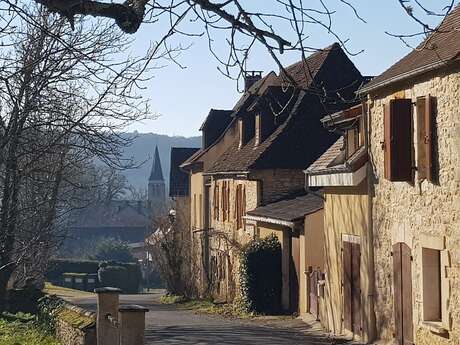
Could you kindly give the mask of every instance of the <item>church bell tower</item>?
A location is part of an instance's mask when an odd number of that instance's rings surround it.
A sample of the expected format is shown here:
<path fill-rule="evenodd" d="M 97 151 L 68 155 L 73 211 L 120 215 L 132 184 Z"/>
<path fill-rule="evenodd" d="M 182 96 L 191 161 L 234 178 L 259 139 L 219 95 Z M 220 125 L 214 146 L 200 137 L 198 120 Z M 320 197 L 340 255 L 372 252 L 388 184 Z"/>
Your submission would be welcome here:
<path fill-rule="evenodd" d="M 164 206 L 165 200 L 165 183 L 162 170 L 158 147 L 156 147 L 151 172 L 148 183 L 148 198 L 149 206 L 152 208 Z"/>

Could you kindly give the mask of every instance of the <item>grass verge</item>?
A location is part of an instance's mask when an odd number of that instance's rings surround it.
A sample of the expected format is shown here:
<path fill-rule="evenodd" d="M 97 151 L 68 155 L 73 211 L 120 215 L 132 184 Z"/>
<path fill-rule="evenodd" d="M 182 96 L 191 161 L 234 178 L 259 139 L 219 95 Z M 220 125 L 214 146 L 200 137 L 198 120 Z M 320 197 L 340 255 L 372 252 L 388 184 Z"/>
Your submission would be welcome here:
<path fill-rule="evenodd" d="M 237 300 L 233 304 L 227 303 L 216 303 L 210 300 L 205 300 L 187 299 L 183 296 L 171 295 L 165 295 L 160 298 L 160 302 L 163 304 L 173 304 L 181 309 L 194 311 L 194 312 L 214 315 L 218 315 L 229 318 L 234 318 L 245 319 L 254 318 L 257 314 L 246 312 L 240 305 Z"/>
<path fill-rule="evenodd" d="M 24 321 L 24 318 L 14 320 L 9 315 L 8 319 L 0 318 L 0 344 L 5 345 L 61 345 L 54 337 L 44 332 L 31 321 Z"/>
<path fill-rule="evenodd" d="M 86 297 L 91 296 L 94 294 L 93 293 L 85 291 L 77 290 L 69 288 L 58 286 L 56 286 L 46 281 L 45 286 L 43 292 L 50 295 L 56 295 L 60 297 Z"/>

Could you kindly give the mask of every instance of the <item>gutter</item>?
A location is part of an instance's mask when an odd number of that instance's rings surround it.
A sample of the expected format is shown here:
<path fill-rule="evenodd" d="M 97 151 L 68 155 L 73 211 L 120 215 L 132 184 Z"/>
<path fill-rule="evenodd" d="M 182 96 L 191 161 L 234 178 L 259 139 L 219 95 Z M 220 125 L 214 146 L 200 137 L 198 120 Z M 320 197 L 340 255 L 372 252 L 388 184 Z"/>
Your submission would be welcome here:
<path fill-rule="evenodd" d="M 247 216 L 243 216 L 243 219 L 247 220 L 264 222 L 274 224 L 285 226 L 291 228 L 295 227 L 295 222 L 291 221 L 280 220 L 278 219 L 267 217 L 258 216 L 246 215 Z"/>
<path fill-rule="evenodd" d="M 246 175 L 246 176 L 251 172 L 249 171 L 230 171 L 228 172 L 213 172 L 203 173 L 203 176 L 223 175 Z"/>
<path fill-rule="evenodd" d="M 424 73 L 444 66 L 450 64 L 448 63 L 453 61 L 449 59 L 438 61 L 437 62 L 406 72 L 373 85 L 367 87 L 365 86 L 357 91 L 357 94 L 362 95 L 383 87 L 387 86 L 396 82 L 413 77 L 417 76 Z"/>

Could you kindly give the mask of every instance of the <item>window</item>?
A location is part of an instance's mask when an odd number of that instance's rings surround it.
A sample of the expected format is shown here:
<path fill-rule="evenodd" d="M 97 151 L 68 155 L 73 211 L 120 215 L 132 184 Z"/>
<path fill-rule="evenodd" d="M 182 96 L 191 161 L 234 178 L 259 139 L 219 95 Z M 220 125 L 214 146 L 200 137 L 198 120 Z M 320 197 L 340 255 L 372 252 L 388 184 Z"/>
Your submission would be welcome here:
<path fill-rule="evenodd" d="M 433 117 L 435 110 L 435 99 L 429 95 L 417 98 L 416 104 L 417 116 L 417 165 L 418 179 L 421 180 L 426 179 L 433 182 Z"/>
<path fill-rule="evenodd" d="M 441 251 L 439 250 L 428 248 L 422 248 L 423 291 L 423 321 L 430 321 L 441 322 L 442 320 L 441 295 Z"/>
<path fill-rule="evenodd" d="M 409 99 L 394 99 L 384 106 L 384 140 L 381 145 L 384 151 L 384 174 L 385 178 L 391 181 L 412 181 L 412 101 Z"/>
<path fill-rule="evenodd" d="M 229 220 L 230 214 L 230 202 L 229 198 L 230 192 L 229 185 L 228 181 L 223 181 L 222 186 L 222 195 L 222 217 L 223 221 L 225 221 Z"/>

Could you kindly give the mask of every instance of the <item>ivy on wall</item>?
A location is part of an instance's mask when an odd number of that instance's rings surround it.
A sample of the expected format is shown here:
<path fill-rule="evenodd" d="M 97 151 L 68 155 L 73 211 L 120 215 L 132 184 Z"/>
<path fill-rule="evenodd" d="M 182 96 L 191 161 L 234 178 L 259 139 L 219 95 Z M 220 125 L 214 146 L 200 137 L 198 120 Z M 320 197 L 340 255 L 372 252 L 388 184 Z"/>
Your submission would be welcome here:
<path fill-rule="evenodd" d="M 281 245 L 276 236 L 273 234 L 263 239 L 255 239 L 248 243 L 242 250 L 240 260 L 240 275 L 241 297 L 243 305 L 248 312 L 265 313 L 276 313 L 280 311 L 281 303 L 281 289 L 282 283 L 281 260 Z"/>

